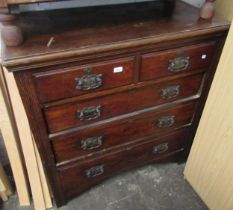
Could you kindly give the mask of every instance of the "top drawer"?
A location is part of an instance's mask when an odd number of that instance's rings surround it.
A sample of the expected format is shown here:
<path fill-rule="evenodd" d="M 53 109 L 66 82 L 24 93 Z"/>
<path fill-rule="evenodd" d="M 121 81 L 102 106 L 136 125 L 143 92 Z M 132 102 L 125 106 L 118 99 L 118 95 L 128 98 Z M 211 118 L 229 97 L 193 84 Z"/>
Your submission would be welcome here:
<path fill-rule="evenodd" d="M 134 57 L 130 57 L 111 61 L 92 64 L 83 66 L 79 66 L 56 70 L 33 74 L 39 98 L 41 102 L 46 102 L 66 98 L 101 90 L 108 89 L 124 85 L 127 85 L 131 83 L 133 79 L 134 61 Z"/>
<path fill-rule="evenodd" d="M 155 79 L 161 77 L 168 76 L 180 73 L 187 71 L 198 70 L 209 67 L 214 53 L 216 42 L 212 42 L 208 43 L 205 43 L 197 45 L 174 49 L 161 52 L 156 52 L 142 55 L 142 60 L 140 78 L 141 81 Z"/>

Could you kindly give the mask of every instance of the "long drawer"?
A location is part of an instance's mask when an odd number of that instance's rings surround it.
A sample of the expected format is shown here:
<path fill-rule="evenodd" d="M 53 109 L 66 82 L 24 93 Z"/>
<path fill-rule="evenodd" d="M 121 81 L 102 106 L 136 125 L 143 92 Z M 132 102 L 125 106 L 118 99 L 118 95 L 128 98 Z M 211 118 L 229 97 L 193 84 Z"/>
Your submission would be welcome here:
<path fill-rule="evenodd" d="M 179 74 L 183 72 L 199 70 L 204 68 L 208 68 L 210 66 L 214 53 L 216 46 L 216 42 L 210 42 L 208 43 L 204 43 L 197 45 L 190 46 L 169 50 L 161 52 L 157 52 L 145 54 L 142 56 L 142 60 L 140 78 L 141 81 L 147 80 L 151 80 L 171 75 Z"/>
<path fill-rule="evenodd" d="M 120 86 L 131 84 L 133 81 L 133 76 L 135 65 L 134 57 L 128 57 L 115 60 L 89 64 L 88 65 L 80 66 L 69 67 L 62 69 L 58 69 L 53 71 L 49 71 L 38 73 L 33 74 L 33 76 L 40 101 L 45 102 L 86 94 L 101 90 L 108 89 Z"/>
<path fill-rule="evenodd" d="M 200 88 L 203 77 L 203 74 L 199 74 L 193 76 L 174 80 L 165 82 L 139 89 L 134 90 L 129 92 L 120 93 L 104 97 L 93 99 L 88 101 L 80 102 L 47 108 L 44 111 L 45 116 L 49 132 L 52 133 L 63 130 L 65 129 L 92 123 L 101 120 L 135 111 L 149 107 L 159 105 L 165 103 L 171 102 L 179 99 L 188 97 L 197 94 Z"/>
<path fill-rule="evenodd" d="M 89 156 L 101 151 L 105 151 L 133 141 L 136 141 L 141 138 L 146 136 L 153 135 L 162 135 L 166 134 L 172 130 L 179 128 L 186 125 L 190 125 L 193 116 L 195 111 L 196 102 L 190 102 L 188 103 L 180 104 L 176 106 L 169 107 L 161 109 L 157 109 L 150 111 L 138 114 L 132 117 L 130 117 L 109 123 L 91 126 L 87 128 L 81 129 L 75 132 L 72 132 L 64 135 L 60 135 L 56 137 L 51 139 L 52 141 L 53 148 L 57 163 L 60 163 L 74 158 L 79 159 L 85 156 Z"/>
<path fill-rule="evenodd" d="M 162 161 L 166 160 L 169 155 L 173 155 L 183 150 L 187 134 L 188 136 L 188 130 L 181 130 L 177 132 L 161 138 L 156 139 L 151 139 L 145 143 L 137 144 L 128 147 L 124 150 L 102 156 L 79 163 L 75 163 L 64 166 L 58 168 L 58 171 L 62 185 L 63 190 L 66 198 L 70 198 L 86 190 L 92 186 L 103 180 L 108 177 L 131 168 L 153 161 Z M 175 160 L 173 156 L 173 161 Z"/>

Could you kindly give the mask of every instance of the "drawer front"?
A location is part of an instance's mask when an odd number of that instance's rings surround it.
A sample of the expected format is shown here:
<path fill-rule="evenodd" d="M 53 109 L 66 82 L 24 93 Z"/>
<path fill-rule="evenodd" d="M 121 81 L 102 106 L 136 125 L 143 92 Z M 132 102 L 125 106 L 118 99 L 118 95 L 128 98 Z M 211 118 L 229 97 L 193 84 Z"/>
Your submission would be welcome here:
<path fill-rule="evenodd" d="M 166 76 L 173 75 L 189 71 L 198 70 L 209 67 L 215 50 L 216 45 L 214 41 L 210 43 L 192 46 L 175 49 L 162 52 L 157 52 L 143 55 L 142 60 L 140 78 L 141 81 L 154 79 Z"/>
<path fill-rule="evenodd" d="M 59 136 L 52 139 L 52 143 L 57 163 L 65 161 L 76 158 L 80 158 L 83 156 L 89 156 L 97 152 L 110 149 L 112 149 L 117 146 L 122 145 L 134 141 L 140 141 L 140 138 L 151 135 L 163 135 L 173 130 L 181 127 L 185 125 L 189 125 L 191 123 L 193 115 L 195 111 L 196 103 L 194 102 L 188 102 L 190 103 L 181 104 L 167 108 L 150 111 L 143 113 L 121 120 L 103 125 L 90 126 L 89 128 L 85 128 L 69 134 Z"/>
<path fill-rule="evenodd" d="M 183 150 L 186 139 L 189 130 L 182 130 L 164 137 L 147 141 L 147 143 L 139 144 L 133 146 L 129 146 L 124 150 L 119 152 L 111 153 L 107 155 L 103 156 L 99 156 L 98 158 L 86 161 L 76 165 L 75 164 L 61 167 L 58 170 L 63 188 L 64 193 L 67 198 L 70 198 L 86 190 L 92 186 L 103 180 L 108 177 L 131 168 L 142 165 L 149 162 L 154 161 L 165 161 L 171 154 L 171 156 Z"/>
<path fill-rule="evenodd" d="M 52 133 L 73 127 L 88 124 L 115 116 L 128 113 L 142 109 L 148 107 L 155 106 L 161 104 L 170 102 L 175 100 L 192 96 L 198 93 L 203 78 L 203 74 L 193 76 L 184 78 L 161 83 L 143 88 L 112 95 L 83 102 L 53 107 L 45 109 L 44 111 L 48 126 L 49 132 Z"/>
<path fill-rule="evenodd" d="M 127 85 L 131 83 L 133 79 L 134 65 L 134 57 L 129 57 L 131 58 L 120 59 L 112 61 L 93 64 L 88 65 L 84 66 L 80 66 L 64 69 L 33 74 L 39 98 L 41 102 L 46 102 L 75 96 L 90 93 L 101 90 L 108 89 L 120 86 Z"/>

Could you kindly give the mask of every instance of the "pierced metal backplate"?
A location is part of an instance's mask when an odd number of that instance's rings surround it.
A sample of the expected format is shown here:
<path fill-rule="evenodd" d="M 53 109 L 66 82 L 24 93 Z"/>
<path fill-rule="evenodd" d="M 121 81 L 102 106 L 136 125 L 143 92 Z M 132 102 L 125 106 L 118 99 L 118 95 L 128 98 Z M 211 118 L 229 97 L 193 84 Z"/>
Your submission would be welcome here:
<path fill-rule="evenodd" d="M 166 88 L 162 89 L 161 89 L 160 93 L 160 97 L 164 99 L 169 99 L 177 97 L 180 93 L 180 85 L 173 85 L 175 86 L 170 86 Z"/>
<path fill-rule="evenodd" d="M 76 82 L 76 89 L 81 90 L 89 90 L 99 88 L 101 86 L 102 86 L 103 81 L 102 80 L 102 74 L 89 74 L 85 75 L 79 78 L 75 78 Z"/>
<path fill-rule="evenodd" d="M 172 127 L 170 126 L 174 125 L 175 121 L 175 116 L 164 116 L 160 118 L 159 118 L 157 122 L 156 123 L 157 127 L 161 128 Z"/>
<path fill-rule="evenodd" d="M 190 63 L 190 57 L 186 56 L 188 57 L 178 57 L 170 60 L 169 63 L 168 70 L 172 72 L 180 72 L 185 70 L 189 67 Z"/>
<path fill-rule="evenodd" d="M 101 147 L 103 142 L 103 136 L 99 136 L 97 137 L 91 137 L 81 141 L 81 148 L 84 150 L 90 150 Z"/>
<path fill-rule="evenodd" d="M 99 105 L 97 106 L 93 106 L 85 108 L 81 110 L 79 110 L 77 111 L 78 117 L 81 121 L 87 121 L 99 118 L 101 115 L 101 106 Z"/>
<path fill-rule="evenodd" d="M 92 178 L 98 176 L 99 176 L 104 173 L 104 165 L 97 165 L 99 166 L 95 166 L 91 168 L 86 170 L 85 173 L 88 178 Z"/>
<path fill-rule="evenodd" d="M 161 144 L 153 147 L 153 153 L 156 154 L 160 154 L 165 152 L 169 149 L 168 144 L 169 143 L 163 143 L 165 144 Z"/>

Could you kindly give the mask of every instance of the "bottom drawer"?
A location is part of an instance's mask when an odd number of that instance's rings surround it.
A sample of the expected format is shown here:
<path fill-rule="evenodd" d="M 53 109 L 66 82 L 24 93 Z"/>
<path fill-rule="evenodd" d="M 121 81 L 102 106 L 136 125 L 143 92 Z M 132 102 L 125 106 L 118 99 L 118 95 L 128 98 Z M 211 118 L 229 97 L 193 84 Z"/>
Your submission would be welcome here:
<path fill-rule="evenodd" d="M 69 164 L 58 167 L 58 171 L 63 188 L 66 199 L 73 198 L 71 197 L 75 196 L 108 177 L 112 175 L 134 167 L 142 165 L 148 162 L 157 160 L 162 161 L 168 157 L 184 150 L 184 144 L 186 140 L 189 129 L 184 129 L 160 138 L 147 140 L 146 143 L 129 146 L 123 150 L 107 154 L 94 159 L 92 159 L 78 163 Z"/>

